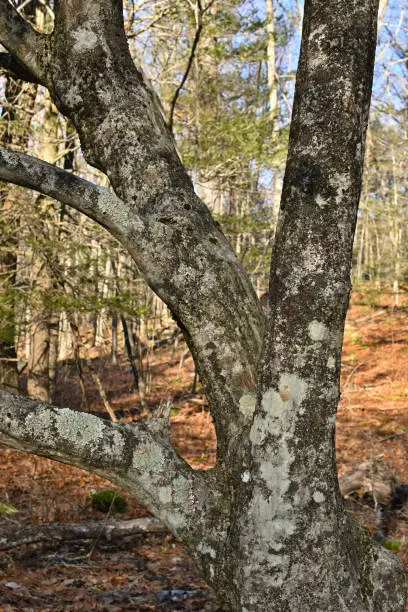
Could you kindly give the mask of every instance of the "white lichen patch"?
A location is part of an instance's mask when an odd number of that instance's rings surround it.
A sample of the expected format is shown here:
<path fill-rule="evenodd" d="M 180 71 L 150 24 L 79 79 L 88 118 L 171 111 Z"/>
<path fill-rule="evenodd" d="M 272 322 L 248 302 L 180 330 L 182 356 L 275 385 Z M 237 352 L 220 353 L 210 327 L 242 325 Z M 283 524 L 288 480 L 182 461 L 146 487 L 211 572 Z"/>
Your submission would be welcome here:
<path fill-rule="evenodd" d="M 214 289 L 218 282 L 218 280 L 212 270 L 210 269 L 204 271 L 201 280 L 201 291 L 203 295 L 210 295 L 213 293 Z"/>
<path fill-rule="evenodd" d="M 325 36 L 326 24 L 322 24 L 309 34 L 309 49 L 308 66 L 310 70 L 314 70 L 327 62 L 328 58 L 327 54 L 323 50 L 323 44 L 325 40 Z"/>
<path fill-rule="evenodd" d="M 244 369 L 243 364 L 238 361 L 236 361 L 233 365 L 231 370 L 233 375 L 239 375 L 243 373 Z"/>
<path fill-rule="evenodd" d="M 327 29 L 327 25 L 325 24 L 320 24 L 316 29 L 311 31 L 309 35 L 309 41 L 312 42 L 317 38 L 320 39 L 320 37 L 324 34 Z"/>
<path fill-rule="evenodd" d="M 261 402 L 261 410 L 255 416 L 250 433 L 250 439 L 253 445 L 253 455 L 258 467 L 257 478 L 260 482 L 260 488 L 256 491 L 248 510 L 253 517 L 255 527 L 261 541 L 265 538 L 276 553 L 284 548 L 286 539 L 295 533 L 296 527 L 293 504 L 286 497 L 293 479 L 291 468 L 295 460 L 295 428 L 308 388 L 307 382 L 296 375 L 284 373 L 280 376 L 278 390 L 270 389 L 264 393 Z M 274 577 L 278 582 L 283 578 L 281 573 Z M 272 445 L 267 442 L 270 436 L 274 437 Z"/>
<path fill-rule="evenodd" d="M 314 342 L 320 342 L 324 340 L 328 337 L 329 331 L 326 325 L 314 319 L 308 326 L 308 330 L 309 336 Z"/>
<path fill-rule="evenodd" d="M 209 555 L 214 561 L 216 558 L 216 551 L 210 546 L 204 543 L 200 543 L 197 547 L 198 552 L 204 555 Z"/>
<path fill-rule="evenodd" d="M 186 528 L 187 524 L 186 516 L 190 516 L 194 505 L 191 498 L 191 488 L 189 480 L 183 475 L 179 474 L 174 477 L 168 465 L 171 460 L 167 455 L 164 448 L 153 440 L 147 440 L 142 444 L 133 453 L 132 465 L 129 469 L 128 476 L 134 483 L 134 488 L 141 502 L 145 504 L 176 533 Z M 152 499 L 159 503 L 152 508 L 151 503 Z"/>
<path fill-rule="evenodd" d="M 313 493 L 313 499 L 317 504 L 321 504 L 322 503 L 325 501 L 325 495 L 320 491 L 318 490 Z"/>
<path fill-rule="evenodd" d="M 310 244 L 305 248 L 303 255 L 303 263 L 304 269 L 306 273 L 320 273 L 324 271 L 325 265 L 325 255 L 322 251 L 321 247 L 315 244 Z M 298 276 L 298 283 L 302 286 L 303 279 L 303 275 Z"/>
<path fill-rule="evenodd" d="M 197 271 L 193 268 L 182 262 L 177 269 L 174 274 L 172 280 L 175 285 L 181 287 L 189 286 L 194 283 L 197 276 Z"/>
<path fill-rule="evenodd" d="M 93 49 L 97 45 L 98 41 L 97 35 L 93 31 L 88 28 L 79 28 L 71 32 L 71 36 L 73 37 L 75 41 L 73 46 L 73 50 L 77 53 L 81 53 L 89 51 Z"/>
<path fill-rule="evenodd" d="M 180 506 L 180 508 L 184 508 L 188 507 L 191 511 L 194 509 L 195 501 L 192 494 L 190 481 L 186 477 L 179 473 L 174 480 L 173 485 L 174 494 L 173 500 L 176 506 Z"/>
<path fill-rule="evenodd" d="M 25 424 L 33 438 L 37 440 L 51 441 L 55 438 L 53 429 L 54 421 L 54 414 L 49 410 L 42 410 L 44 411 L 28 414 L 25 420 Z"/>
<path fill-rule="evenodd" d="M 79 105 L 83 103 L 83 99 L 79 92 L 79 88 L 75 86 L 71 86 L 68 90 L 65 95 L 65 100 L 67 105 L 71 107 L 74 107 Z"/>
<path fill-rule="evenodd" d="M 325 199 L 320 195 L 317 195 L 316 200 L 315 200 L 317 205 L 320 209 L 324 209 L 326 207 L 331 203 Z"/>
<path fill-rule="evenodd" d="M 69 409 L 60 409 L 55 416 L 55 425 L 59 434 L 62 439 L 68 440 L 74 445 L 83 448 L 90 448 L 91 450 L 97 448 L 103 436 L 105 428 L 105 424 L 102 419 L 80 412 L 73 411 Z"/>
<path fill-rule="evenodd" d="M 208 347 L 209 343 L 213 342 L 215 345 L 217 340 L 223 338 L 224 330 L 223 328 L 217 326 L 208 320 L 196 333 L 196 339 L 200 346 L 204 347 L 204 355 L 211 355 L 217 347 Z"/>
<path fill-rule="evenodd" d="M 309 59 L 308 65 L 310 70 L 313 71 L 322 66 L 326 63 L 328 58 L 327 54 L 323 53 L 324 52 L 319 52 L 313 57 Z"/>
<path fill-rule="evenodd" d="M 113 433 L 112 438 L 112 454 L 119 457 L 123 456 L 123 452 L 125 448 L 125 443 L 123 435 L 118 431 L 116 429 Z"/>
<path fill-rule="evenodd" d="M 172 500 L 172 487 L 168 486 L 164 486 L 158 489 L 158 497 L 160 504 L 165 505 L 169 504 Z"/>
<path fill-rule="evenodd" d="M 261 405 L 262 410 L 255 417 L 250 434 L 250 438 L 254 446 L 253 452 L 258 464 L 258 476 L 263 485 L 263 489 L 257 491 L 251 503 L 249 512 L 254 515 L 255 523 L 260 525 L 264 535 L 269 541 L 274 551 L 280 551 L 284 546 L 284 542 L 296 531 L 296 523 L 293 517 L 293 508 L 290 502 L 286 497 L 292 482 L 291 468 L 295 459 L 295 450 L 291 447 L 294 440 L 294 431 L 301 406 L 306 396 L 308 384 L 295 374 L 282 374 L 279 381 L 279 390 L 270 389 L 263 395 Z M 271 434 L 275 440 L 272 453 L 269 444 L 263 445 Z M 265 494 L 265 487 L 270 491 L 270 495 Z"/>
<path fill-rule="evenodd" d="M 251 429 L 250 438 L 253 444 L 260 446 L 268 435 L 280 436 L 284 432 L 291 432 L 296 418 L 296 414 L 306 396 L 307 388 L 307 383 L 295 374 L 285 374 L 281 375 L 279 382 L 279 392 L 272 389 L 267 390 L 263 395 L 261 402 L 261 406 L 265 416 L 261 413 L 255 416 L 254 422 Z"/>
<path fill-rule="evenodd" d="M 255 410 L 256 402 L 256 397 L 255 393 L 246 393 L 239 399 L 239 409 L 241 413 L 249 420 L 253 415 Z"/>
<path fill-rule="evenodd" d="M 111 105 L 112 104 L 113 96 L 113 92 L 103 87 L 104 83 L 105 82 L 102 82 L 99 87 L 100 91 L 99 92 L 99 96 L 101 100 L 107 106 Z M 98 83 L 96 86 L 98 87 Z"/>
<path fill-rule="evenodd" d="M 293 505 L 298 508 L 304 508 L 309 506 L 311 497 L 310 489 L 305 486 L 300 486 L 296 492 L 293 497 Z"/>
<path fill-rule="evenodd" d="M 187 527 L 187 517 L 191 517 L 195 509 L 195 501 L 193 495 L 192 496 L 191 484 L 183 475 L 179 474 L 174 479 L 171 486 L 172 492 L 171 498 L 167 505 L 162 506 L 163 518 L 165 521 L 172 529 L 176 533 Z"/>
<path fill-rule="evenodd" d="M 247 483 L 250 481 L 251 477 L 250 473 L 247 471 L 246 471 L 241 474 L 241 478 L 242 482 Z"/>
<path fill-rule="evenodd" d="M 274 495 L 267 499 L 259 490 L 249 505 L 248 512 L 252 519 L 253 523 L 254 535 L 260 542 L 267 541 L 270 548 L 276 553 L 283 550 L 287 539 L 295 533 L 296 529 L 296 523 L 293 517 L 292 509 L 290 504 L 281 499 L 277 502 Z"/>
<path fill-rule="evenodd" d="M 328 358 L 327 363 L 327 368 L 330 369 L 334 369 L 336 364 L 336 362 L 335 358 L 331 356 L 331 357 Z"/>
<path fill-rule="evenodd" d="M 338 206 L 342 204 L 344 197 L 346 193 L 350 188 L 351 184 L 351 180 L 349 174 L 334 172 L 332 177 L 330 179 L 330 185 L 335 189 L 336 193 L 335 201 Z"/>
<path fill-rule="evenodd" d="M 150 440 L 146 440 L 144 444 L 135 449 L 132 459 L 132 465 L 130 469 L 135 469 L 143 474 L 147 474 L 149 478 L 154 473 L 161 475 L 166 462 L 166 458 L 162 448 L 156 443 Z"/>
<path fill-rule="evenodd" d="M 97 212 L 108 220 L 110 226 L 121 231 L 126 235 L 131 231 L 141 233 L 144 229 L 144 224 L 140 218 L 134 214 L 130 215 L 130 209 L 125 205 L 123 201 L 118 198 L 111 192 L 107 189 L 100 187 L 98 190 L 98 197 L 96 206 Z"/>
<path fill-rule="evenodd" d="M 178 510 L 173 508 L 167 512 L 163 511 L 163 518 L 167 524 L 171 526 L 172 529 L 176 534 L 182 530 L 186 528 L 187 524 L 186 516 L 185 516 L 184 512 Z"/>
<path fill-rule="evenodd" d="M 267 487 L 271 490 L 273 494 L 269 503 L 272 509 L 279 515 L 280 511 L 279 507 L 283 503 L 282 499 L 289 489 L 290 485 L 290 467 L 294 461 L 294 457 L 288 446 L 287 441 L 283 440 L 272 456 L 259 464 L 259 473 Z"/>

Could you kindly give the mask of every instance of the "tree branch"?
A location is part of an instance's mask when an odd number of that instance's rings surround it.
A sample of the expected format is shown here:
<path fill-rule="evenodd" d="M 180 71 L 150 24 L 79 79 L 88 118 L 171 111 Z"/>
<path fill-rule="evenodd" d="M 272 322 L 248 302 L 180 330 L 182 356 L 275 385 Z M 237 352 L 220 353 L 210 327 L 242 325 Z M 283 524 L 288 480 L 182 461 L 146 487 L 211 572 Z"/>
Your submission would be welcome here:
<path fill-rule="evenodd" d="M 171 101 L 168 124 L 170 131 L 173 131 L 173 124 L 175 107 L 179 96 L 184 86 L 189 74 L 195 55 L 197 47 L 199 43 L 200 38 L 203 26 L 202 21 L 202 12 L 201 7 L 198 7 L 198 15 L 196 18 L 197 23 L 195 35 L 191 49 L 189 59 L 183 76 L 180 83 L 175 92 Z"/>
<path fill-rule="evenodd" d="M 217 436 L 218 462 L 225 462 L 241 448 L 240 437 L 249 425 L 256 383 L 264 322 L 252 284 L 204 203 L 196 196 L 191 180 L 181 163 L 171 136 L 151 90 L 131 57 L 123 26 L 122 3 L 115 0 L 61 2 L 56 5 L 55 27 L 52 37 L 52 58 L 49 90 L 55 105 L 75 124 L 86 160 L 107 174 L 117 195 L 127 206 L 110 207 L 117 220 L 104 223 L 133 257 L 147 283 L 168 306 L 185 332 L 185 336 L 199 369 L 213 415 Z M 96 219 L 94 206 L 88 206 Z M 193 262 L 191 253 L 198 254 Z"/>
<path fill-rule="evenodd" d="M 0 53 L 0 67 L 12 74 L 15 78 L 23 80 L 30 83 L 41 84 L 38 78 L 21 63 L 10 53 Z"/>
<path fill-rule="evenodd" d="M 192 470 L 184 460 L 179 457 L 156 424 L 138 422 L 130 425 L 114 423 L 90 414 L 74 411 L 67 408 L 59 409 L 46 403 L 0 391 L 0 442 L 18 450 L 29 452 L 73 465 L 104 477 L 132 492 L 144 506 L 165 524 L 180 540 L 202 523 L 204 509 L 210 497 L 210 488 L 205 485 L 205 473 Z"/>
<path fill-rule="evenodd" d="M 111 191 L 72 174 L 60 168 L 31 156 L 25 154 L 0 147 L 0 179 L 9 182 L 38 191 L 44 195 L 52 197 L 63 203 L 71 206 L 96 221 L 116 235 L 120 232 L 123 237 L 123 227 L 135 230 L 135 216 L 130 217 L 128 209 L 124 203 Z"/>
<path fill-rule="evenodd" d="M 157 533 L 168 534 L 168 530 L 161 522 L 156 519 L 148 517 L 123 521 L 106 521 L 83 523 L 53 524 L 39 525 L 25 527 L 20 525 L 18 529 L 9 530 L 0 532 L 0 550 L 7 550 L 19 546 L 42 542 L 49 543 L 54 545 L 63 541 L 89 539 L 94 538 L 98 539 L 102 537 L 107 540 L 117 537 L 129 536 L 137 534 L 150 533 Z"/>
<path fill-rule="evenodd" d="M 46 51 L 46 44 L 48 37 L 38 32 L 22 17 L 8 0 L 0 0 L 0 41 L 10 52 L 28 71 L 36 81 L 45 85 L 45 77 L 46 71 L 44 67 L 47 62 L 48 54 Z"/>

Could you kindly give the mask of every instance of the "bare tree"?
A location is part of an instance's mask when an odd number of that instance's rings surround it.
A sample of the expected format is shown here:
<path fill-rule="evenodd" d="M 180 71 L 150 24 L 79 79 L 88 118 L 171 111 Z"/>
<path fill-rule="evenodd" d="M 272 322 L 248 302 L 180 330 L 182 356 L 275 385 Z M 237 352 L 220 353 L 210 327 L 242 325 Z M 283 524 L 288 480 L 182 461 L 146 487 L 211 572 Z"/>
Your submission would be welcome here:
<path fill-rule="evenodd" d="M 267 30 L 267 62 L 268 84 L 269 112 L 273 133 L 276 137 L 279 133 L 278 117 L 279 113 L 278 87 L 278 83 L 276 71 L 276 43 L 275 39 L 276 35 L 274 20 L 274 0 L 266 0 Z M 281 191 L 281 176 L 279 164 L 274 164 L 273 171 L 273 181 L 272 200 L 274 219 L 276 221 L 279 214 Z"/>
<path fill-rule="evenodd" d="M 285 179 L 272 261 L 267 332 L 261 357 L 265 323 L 260 304 L 247 277 L 209 211 L 196 196 L 151 89 L 129 55 L 123 24 L 122 3 L 117 0 L 59 0 L 55 6 L 55 26 L 52 36 L 41 35 L 20 17 L 8 0 L 0 0 L 0 40 L 30 76 L 47 87 L 56 105 L 76 126 L 87 161 L 107 173 L 116 195 L 26 154 L 0 150 L 0 178 L 37 190 L 80 210 L 108 229 L 131 253 L 150 286 L 168 304 L 184 333 L 205 387 L 217 433 L 218 455 L 216 467 L 208 472 L 191 469 L 177 454 L 168 441 L 166 414 L 149 422 L 125 425 L 0 392 L 0 440 L 9 446 L 76 465 L 101 475 L 127 488 L 184 543 L 227 610 L 404 611 L 405 585 L 402 564 L 351 520 L 344 508 L 337 481 L 334 442 L 334 421 L 339 395 L 340 352 L 350 286 L 350 261 L 360 190 L 375 49 L 378 0 L 306 0 L 302 42 Z"/>

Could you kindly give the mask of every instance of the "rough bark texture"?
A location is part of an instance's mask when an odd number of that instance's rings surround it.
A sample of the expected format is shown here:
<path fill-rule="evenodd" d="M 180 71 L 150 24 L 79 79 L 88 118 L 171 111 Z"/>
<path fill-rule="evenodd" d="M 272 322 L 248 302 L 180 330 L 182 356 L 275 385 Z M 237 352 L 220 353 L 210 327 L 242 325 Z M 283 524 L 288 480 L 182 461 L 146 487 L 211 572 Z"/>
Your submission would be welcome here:
<path fill-rule="evenodd" d="M 204 472 L 190 470 L 168 443 L 166 418 L 130 427 L 0 393 L 0 440 L 12 446 L 64 461 L 98 473 L 131 490 L 185 544 L 228 611 L 404 611 L 405 583 L 401 563 L 349 520 L 338 489 L 334 451 L 334 420 L 339 394 L 340 357 L 344 320 L 348 303 L 350 261 L 360 188 L 376 39 L 377 0 L 307 0 L 288 161 L 271 272 L 269 318 L 260 383 L 256 380 L 265 320 L 252 286 L 206 207 L 200 202 L 180 161 L 155 96 L 130 58 L 123 30 L 121 1 L 61 0 L 56 5 L 55 34 L 38 45 L 48 53 L 31 52 L 31 61 L 20 58 L 13 31 L 9 40 L 0 20 L 0 40 L 48 87 L 57 106 L 76 125 L 87 160 L 108 174 L 116 196 L 27 157 L 0 151 L 2 177 L 56 195 L 101 222 L 128 248 L 149 284 L 171 308 L 188 341 L 207 392 L 217 433 L 219 454 L 216 469 Z"/>
<path fill-rule="evenodd" d="M 93 472 L 131 490 L 154 515 L 159 518 L 183 541 L 199 533 L 221 494 L 212 473 L 192 470 L 177 454 L 168 441 L 167 428 L 167 414 L 161 419 L 153 419 L 146 424 L 140 423 L 125 425 L 114 423 L 86 413 L 80 413 L 67 409 L 58 409 L 48 404 L 0 391 L 0 420 L 1 426 L 0 441 L 22 451 L 33 451 L 37 454 L 59 460 Z"/>
<path fill-rule="evenodd" d="M 377 3 L 373 2 L 306 1 L 301 54 L 298 71 L 285 180 L 271 269 L 269 322 L 263 361 L 260 399 L 255 410 L 241 480 L 246 481 L 247 491 L 240 491 L 241 503 L 245 510 L 230 532 L 230 567 L 234 571 L 225 584 L 236 584 L 235 599 L 231 598 L 232 608 L 252 610 L 404 610 L 403 571 L 395 569 L 391 559 L 350 521 L 344 510 L 337 483 L 334 442 L 334 424 L 339 395 L 339 378 L 342 335 L 350 288 L 350 261 L 361 185 L 365 134 L 368 118 L 376 38 Z M 233 557 L 243 560 L 232 566 Z M 394 595 L 388 595 L 391 582 Z"/>

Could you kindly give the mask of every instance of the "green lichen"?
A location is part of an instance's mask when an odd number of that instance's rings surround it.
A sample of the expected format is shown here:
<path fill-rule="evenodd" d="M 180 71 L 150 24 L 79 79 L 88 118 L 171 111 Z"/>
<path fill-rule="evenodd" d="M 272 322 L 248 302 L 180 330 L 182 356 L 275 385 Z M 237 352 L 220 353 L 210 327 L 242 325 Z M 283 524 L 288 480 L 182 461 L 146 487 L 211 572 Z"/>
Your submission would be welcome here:
<path fill-rule="evenodd" d="M 386 540 L 383 542 L 383 546 L 389 550 L 397 554 L 400 550 L 402 545 L 402 541 L 397 539 L 388 539 L 390 540 Z"/>
<path fill-rule="evenodd" d="M 0 515 L 3 514 L 14 514 L 19 512 L 19 510 L 17 508 L 10 504 L 6 503 L 0 503 Z"/>

